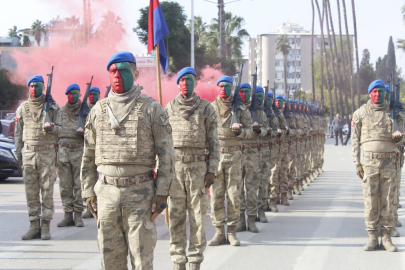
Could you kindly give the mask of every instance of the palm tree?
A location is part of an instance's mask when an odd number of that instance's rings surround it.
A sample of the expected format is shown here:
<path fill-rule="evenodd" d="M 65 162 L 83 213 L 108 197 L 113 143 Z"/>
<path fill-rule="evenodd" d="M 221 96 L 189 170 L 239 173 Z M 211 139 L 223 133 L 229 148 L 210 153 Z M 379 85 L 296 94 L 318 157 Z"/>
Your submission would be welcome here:
<path fill-rule="evenodd" d="M 220 47 L 220 56 L 221 58 L 225 58 L 226 57 L 225 38 L 225 17 L 226 19 L 224 8 L 224 0 L 218 0 L 218 22 L 220 22 L 220 24 L 218 24 L 218 33 L 221 33 L 222 31 L 222 36 L 220 36 L 220 43 L 219 41 Z"/>
<path fill-rule="evenodd" d="M 357 92 L 358 98 L 357 96 L 358 102 L 358 109 L 360 106 L 360 84 L 359 65 L 359 56 L 358 52 L 357 33 L 357 27 L 356 20 L 355 7 L 354 0 L 351 0 L 352 4 L 352 9 L 354 28 L 355 46 L 356 55 L 357 75 Z"/>
<path fill-rule="evenodd" d="M 207 27 L 207 23 L 203 22 L 203 21 L 201 16 L 195 16 L 194 19 L 194 38 L 195 44 L 196 46 L 206 44 L 207 40 L 207 31 L 206 33 Z M 188 24 L 188 28 L 191 29 L 191 19 Z"/>
<path fill-rule="evenodd" d="M 352 114 L 355 110 L 354 96 L 353 77 L 353 72 L 352 59 L 350 42 L 348 28 L 346 12 L 346 9 L 345 0 L 342 0 L 344 17 L 345 23 L 346 35 L 348 50 L 349 59 L 350 75 L 350 80 L 351 94 L 351 98 L 352 106 L 351 104 Z"/>
<path fill-rule="evenodd" d="M 315 84 L 314 75 L 315 77 L 314 70 L 314 32 L 315 14 L 315 12 L 313 0 L 311 0 L 312 10 L 312 22 L 311 41 L 311 59 L 312 77 L 312 100 L 315 100 Z"/>
<path fill-rule="evenodd" d="M 20 47 L 20 42 L 22 35 L 20 34 L 18 34 L 17 28 L 18 27 L 14 26 L 13 27 L 9 29 L 8 36 L 9 37 L 14 37 L 18 38 L 18 41 Z"/>
<path fill-rule="evenodd" d="M 76 16 L 74 15 L 69 18 L 65 18 L 65 24 L 66 26 L 75 30 L 76 29 L 80 26 L 80 18 L 76 18 Z"/>
<path fill-rule="evenodd" d="M 291 49 L 291 47 L 286 37 L 286 35 L 279 35 L 276 41 L 275 51 L 276 55 L 277 53 L 281 53 L 283 54 L 284 64 L 284 80 L 285 90 L 285 94 L 287 94 L 287 56 L 289 53 L 289 49 Z"/>
<path fill-rule="evenodd" d="M 126 32 L 121 21 L 121 19 L 119 16 L 115 16 L 114 12 L 109 11 L 101 17 L 105 18 L 101 22 L 99 26 L 101 34 L 101 36 L 103 36 L 106 38 L 115 38 L 115 40 L 118 40 L 122 38 L 122 34 Z"/>
<path fill-rule="evenodd" d="M 323 91 L 323 70 L 324 46 L 324 41 L 323 26 L 324 12 L 324 8 L 321 16 L 318 0 L 315 0 L 316 5 L 317 7 L 318 13 L 321 29 L 321 52 L 320 56 L 321 72 L 321 102 L 325 101 L 324 100 Z"/>
<path fill-rule="evenodd" d="M 397 45 L 398 43 L 397 47 L 398 49 L 402 49 L 405 53 L 405 39 L 397 39 Z"/>
<path fill-rule="evenodd" d="M 46 32 L 45 25 L 41 23 L 43 22 L 42 21 L 37 20 L 32 23 L 31 29 L 33 32 L 34 37 L 37 42 L 39 48 L 40 45 L 40 42 L 42 38 L 41 36 L 42 32 L 45 36 L 46 34 Z"/>

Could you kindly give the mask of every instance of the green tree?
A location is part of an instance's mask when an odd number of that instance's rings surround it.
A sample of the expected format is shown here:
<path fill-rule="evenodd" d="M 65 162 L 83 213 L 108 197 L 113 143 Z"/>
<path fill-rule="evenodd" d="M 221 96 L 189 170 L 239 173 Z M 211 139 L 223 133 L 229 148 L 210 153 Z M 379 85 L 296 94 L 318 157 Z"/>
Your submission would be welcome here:
<path fill-rule="evenodd" d="M 17 26 L 13 26 L 13 27 L 9 29 L 8 36 L 9 37 L 14 37 L 18 38 L 20 44 L 20 41 L 22 37 L 21 33 L 20 35 L 19 33 L 18 35 Z"/>
<path fill-rule="evenodd" d="M 207 31 L 207 27 L 208 29 L 207 23 L 203 22 L 202 17 L 200 16 L 195 16 L 194 19 L 194 36 L 195 46 L 197 46 L 206 45 L 207 41 L 208 32 Z M 187 25 L 188 28 L 191 29 L 191 20 L 189 20 L 189 22 Z"/>
<path fill-rule="evenodd" d="M 31 45 L 31 43 L 29 37 L 26 35 L 23 36 L 22 46 L 26 47 L 30 47 Z"/>
<path fill-rule="evenodd" d="M 284 61 L 284 79 L 285 93 L 287 93 L 287 56 L 291 47 L 285 35 L 279 35 L 276 40 L 275 53 L 282 53 Z"/>
<path fill-rule="evenodd" d="M 43 22 L 37 19 L 37 20 L 32 23 L 31 28 L 32 31 L 35 39 L 37 42 L 38 46 L 40 46 L 40 44 L 42 37 L 42 32 L 45 36 L 46 34 L 46 32 L 45 25 L 41 23 Z"/>
<path fill-rule="evenodd" d="M 17 85 L 12 83 L 9 78 L 11 74 L 8 70 L 0 68 L 0 96 L 3 97 L 8 97 L 6 98 L 1 98 L 0 101 L 0 110 L 12 110 L 16 109 L 18 104 L 18 100 L 23 99 L 25 94 L 25 87 L 21 85 Z"/>
<path fill-rule="evenodd" d="M 388 50 L 386 55 L 377 59 L 376 66 L 376 72 L 377 78 L 387 81 L 391 73 L 392 73 L 396 66 L 395 53 L 395 47 L 393 41 L 392 36 L 390 36 L 388 46 Z"/>
<path fill-rule="evenodd" d="M 376 73 L 374 69 L 373 65 L 370 61 L 370 53 L 368 49 L 364 49 L 363 52 L 360 68 L 359 67 L 360 84 L 361 94 L 367 95 L 368 93 L 368 87 L 372 81 L 376 80 Z"/>
<path fill-rule="evenodd" d="M 106 12 L 103 16 L 102 14 L 103 19 L 100 23 L 98 30 L 98 33 L 102 39 L 112 39 L 116 41 L 120 40 L 123 38 L 123 34 L 126 32 L 121 21 L 121 18 L 110 11 Z"/>

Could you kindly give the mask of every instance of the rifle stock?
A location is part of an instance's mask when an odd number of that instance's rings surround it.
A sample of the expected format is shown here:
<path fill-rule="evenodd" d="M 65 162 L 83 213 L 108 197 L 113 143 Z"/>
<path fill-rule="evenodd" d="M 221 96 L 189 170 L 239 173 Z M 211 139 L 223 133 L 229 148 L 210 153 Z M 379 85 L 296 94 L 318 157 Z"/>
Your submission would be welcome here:
<path fill-rule="evenodd" d="M 54 67 L 52 65 L 52 69 L 50 74 L 47 74 L 48 78 L 46 94 L 43 110 L 45 113 L 44 124 L 47 123 L 49 123 L 49 125 L 52 121 L 49 114 L 49 110 L 53 102 L 53 99 L 51 95 L 51 90 L 53 75 L 53 71 Z"/>
<path fill-rule="evenodd" d="M 237 111 L 241 104 L 241 98 L 239 92 L 241 83 L 243 67 L 245 65 L 242 63 L 240 70 L 238 73 L 238 83 L 234 89 L 234 93 L 233 100 L 231 108 L 231 112 L 232 116 L 231 121 L 230 128 L 232 128 L 233 124 L 238 123 L 239 123 L 238 119 L 237 118 Z"/>
<path fill-rule="evenodd" d="M 111 89 L 111 86 L 107 86 L 106 88 L 106 92 L 104 98 L 107 98 Z"/>
<path fill-rule="evenodd" d="M 256 90 L 257 84 L 257 65 L 256 68 L 255 74 L 252 75 L 253 77 L 252 93 L 251 98 L 251 102 L 250 111 L 252 115 L 252 124 L 256 122 L 256 123 L 260 124 L 257 116 L 256 111 L 258 107 L 258 102 Z"/>
<path fill-rule="evenodd" d="M 87 87 L 80 110 L 78 116 L 78 125 L 76 131 L 79 132 L 84 132 L 84 120 L 83 122 L 84 116 L 88 114 L 88 105 L 87 103 L 90 90 L 93 78 L 93 76 L 92 75 L 90 83 L 87 83 Z"/>

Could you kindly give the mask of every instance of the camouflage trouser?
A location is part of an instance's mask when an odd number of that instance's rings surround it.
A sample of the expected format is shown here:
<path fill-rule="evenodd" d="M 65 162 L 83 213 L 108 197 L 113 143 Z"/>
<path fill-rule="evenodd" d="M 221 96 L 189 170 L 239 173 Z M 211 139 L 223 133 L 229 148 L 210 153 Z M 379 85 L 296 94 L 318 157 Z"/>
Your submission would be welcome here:
<path fill-rule="evenodd" d="M 279 192 L 283 194 L 283 193 L 287 193 L 288 189 L 288 167 L 289 163 L 288 152 L 288 143 L 283 143 L 281 148 L 282 148 L 280 152 L 280 157 L 279 176 Z"/>
<path fill-rule="evenodd" d="M 59 147 L 58 156 L 57 168 L 58 170 L 60 193 L 64 212 L 83 212 L 85 208 L 83 203 L 80 178 L 81 160 L 82 162 L 83 148 L 81 147 L 77 148 L 73 148 Z"/>
<path fill-rule="evenodd" d="M 260 171 L 259 165 L 260 159 L 258 148 L 247 148 L 243 154 L 242 175 L 243 185 L 241 191 L 241 197 L 240 214 L 245 213 L 246 210 L 247 216 L 252 216 L 257 214 L 258 197 L 257 193 L 259 188 L 260 179 L 259 175 Z"/>
<path fill-rule="evenodd" d="M 323 167 L 324 161 L 324 157 L 325 141 L 325 136 L 323 133 L 321 136 L 320 149 L 319 166 L 317 167 L 321 168 Z"/>
<path fill-rule="evenodd" d="M 270 168 L 271 170 L 270 158 L 271 156 L 270 147 L 264 147 L 262 148 L 261 149 L 261 158 L 260 169 L 261 171 L 259 175 L 260 178 L 258 196 L 258 209 L 260 209 L 264 210 L 267 208 L 268 204 L 269 195 L 268 188 L 270 181 Z"/>
<path fill-rule="evenodd" d="M 270 182 L 268 192 L 269 192 L 269 196 L 272 200 L 272 198 L 277 198 L 279 193 L 280 193 L 279 188 L 279 178 L 280 158 L 280 146 L 278 142 L 272 142 L 272 143 L 270 165 L 271 172 L 270 170 Z"/>
<path fill-rule="evenodd" d="M 26 146 L 22 149 L 23 169 L 23 176 L 25 187 L 26 196 L 29 218 L 30 221 L 38 220 L 42 210 L 41 220 L 51 220 L 54 212 L 54 206 L 53 197 L 54 183 L 56 179 L 56 152 L 55 148 L 36 152 L 28 150 Z M 42 204 L 40 201 L 40 191 L 42 196 Z"/>
<path fill-rule="evenodd" d="M 182 264 L 187 262 L 202 262 L 204 258 L 203 253 L 206 247 L 205 226 L 206 214 L 208 207 L 208 197 L 205 190 L 204 180 L 207 172 L 207 166 L 205 161 L 188 163 L 184 163 L 177 161 L 175 167 L 175 178 L 171 185 L 171 192 L 169 202 L 169 220 L 170 242 L 170 254 L 171 258 L 174 263 Z M 186 221 L 187 211 L 189 216 L 190 229 L 189 254 L 186 258 L 187 237 L 186 232 Z"/>
<path fill-rule="evenodd" d="M 396 166 L 396 159 L 394 155 L 392 158 L 371 158 L 366 155 L 363 159 L 362 164 L 364 172 L 363 183 L 363 193 L 365 209 L 365 218 L 366 230 L 376 230 L 380 227 L 389 228 L 394 227 L 394 211 L 393 213 L 395 190 L 395 178 L 397 169 Z"/>
<path fill-rule="evenodd" d="M 297 172 L 296 168 L 297 164 L 297 158 L 298 154 L 297 149 L 297 145 L 296 138 L 292 138 L 288 154 L 288 161 L 289 159 L 287 176 L 288 178 L 288 188 L 293 188 L 294 184 L 297 180 Z"/>
<path fill-rule="evenodd" d="M 393 212 L 394 210 L 394 220 L 398 220 L 398 211 L 397 213 L 398 208 L 400 193 L 400 187 L 402 168 L 400 162 L 401 161 L 398 161 L 396 166 L 397 168 L 395 188 L 394 206 Z"/>
<path fill-rule="evenodd" d="M 308 176 L 308 170 L 309 164 L 308 166 L 309 156 L 309 147 L 310 149 L 308 138 L 303 138 L 302 143 L 301 162 L 302 162 L 301 166 L 302 170 L 302 177 L 305 178 Z"/>
<path fill-rule="evenodd" d="M 98 245 L 101 255 L 103 269 L 127 269 L 127 257 L 129 252 L 132 268 L 145 270 L 153 269 L 153 251 L 155 247 L 157 239 L 156 224 L 150 220 L 151 216 L 152 199 L 154 195 L 155 185 L 153 179 L 138 184 L 134 184 L 127 187 L 118 187 L 104 183 L 101 179 L 104 175 L 100 175 L 99 181 L 95 184 L 94 189 L 97 197 L 98 213 L 98 219 L 97 223 L 98 231 Z"/>
<path fill-rule="evenodd" d="M 236 151 L 234 152 L 220 154 L 220 161 L 215 181 L 210 190 L 211 198 L 211 216 L 213 226 L 232 225 L 236 225 L 239 220 L 240 198 L 242 183 L 241 169 L 242 167 L 242 151 Z M 225 209 L 225 195 L 226 193 L 227 207 Z"/>
<path fill-rule="evenodd" d="M 298 139 L 297 146 L 296 166 L 296 178 L 297 180 L 301 180 L 302 178 L 302 158 L 303 144 L 300 139 Z"/>
<path fill-rule="evenodd" d="M 311 142 L 310 155 L 309 172 L 312 173 L 313 173 L 314 170 L 316 165 L 317 147 L 316 141 L 316 137 L 312 137 Z"/>

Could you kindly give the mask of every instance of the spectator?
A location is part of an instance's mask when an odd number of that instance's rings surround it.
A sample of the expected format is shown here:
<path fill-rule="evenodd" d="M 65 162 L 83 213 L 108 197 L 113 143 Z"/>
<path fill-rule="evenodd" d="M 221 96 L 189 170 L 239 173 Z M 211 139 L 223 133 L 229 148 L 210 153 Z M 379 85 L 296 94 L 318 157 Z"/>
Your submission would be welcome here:
<path fill-rule="evenodd" d="M 348 132 L 345 142 L 342 144 L 346 146 L 349 139 L 350 139 L 351 135 L 351 125 L 352 117 L 353 116 L 349 115 L 348 128 Z"/>
<path fill-rule="evenodd" d="M 335 146 L 339 145 L 338 144 L 338 137 L 340 136 L 341 143 L 343 146 L 343 142 L 342 129 L 344 124 L 344 120 L 342 118 L 341 119 L 339 114 L 336 114 L 336 118 L 334 119 L 332 123 L 333 129 L 335 134 L 336 142 Z"/>
<path fill-rule="evenodd" d="M 333 124 L 333 119 L 330 119 L 329 123 L 330 137 L 330 138 L 334 138 L 333 127 L 332 122 Z"/>

